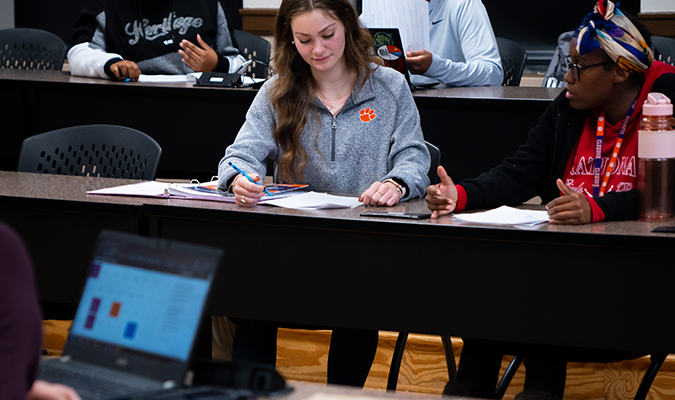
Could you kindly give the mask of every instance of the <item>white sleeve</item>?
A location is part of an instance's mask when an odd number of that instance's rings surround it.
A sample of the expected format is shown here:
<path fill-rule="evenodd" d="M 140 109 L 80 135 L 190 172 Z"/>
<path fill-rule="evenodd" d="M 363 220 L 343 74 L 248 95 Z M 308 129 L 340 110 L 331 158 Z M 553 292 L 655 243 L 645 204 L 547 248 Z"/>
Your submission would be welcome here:
<path fill-rule="evenodd" d="M 450 60 L 433 53 L 432 65 L 424 75 L 438 80 L 450 86 L 481 86 L 488 85 L 497 86 L 501 85 L 503 77 L 503 71 L 496 41 L 487 12 L 483 4 L 477 0 L 465 0 L 454 14 L 447 17 L 452 21 L 453 29 L 461 47 L 464 57 L 464 61 Z"/>
<path fill-rule="evenodd" d="M 229 62 L 229 69 L 228 73 L 232 74 L 236 73 L 245 62 L 245 58 L 241 55 L 237 54 L 238 55 L 232 55 L 226 56 Z"/>
<path fill-rule="evenodd" d="M 67 56 L 72 75 L 98 78 L 111 79 L 104 71 L 105 64 L 110 60 L 116 58 L 123 59 L 120 55 L 113 53 L 107 53 L 98 47 L 88 42 L 74 45 L 68 52 Z"/>

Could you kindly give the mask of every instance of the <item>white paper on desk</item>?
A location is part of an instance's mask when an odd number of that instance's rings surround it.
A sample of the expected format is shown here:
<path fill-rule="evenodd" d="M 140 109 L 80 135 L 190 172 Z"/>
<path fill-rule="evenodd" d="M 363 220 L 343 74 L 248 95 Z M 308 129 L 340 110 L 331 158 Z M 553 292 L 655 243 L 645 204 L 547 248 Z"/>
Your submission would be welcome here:
<path fill-rule="evenodd" d="M 141 82 L 150 82 L 154 83 L 171 82 L 194 82 L 198 79 L 197 74 L 201 77 L 201 73 L 191 73 L 186 75 L 152 75 L 140 74 L 138 81 Z"/>
<path fill-rule="evenodd" d="M 461 214 L 453 214 L 453 218 L 458 219 L 462 221 L 475 223 L 515 225 L 525 225 L 530 226 L 550 221 L 546 211 L 539 211 L 511 208 L 513 207 L 503 206 L 502 207 L 484 212 Z"/>
<path fill-rule="evenodd" d="M 312 209 L 316 210 L 321 209 L 352 208 L 362 205 L 362 203 L 358 201 L 358 197 L 349 197 L 337 196 L 324 193 L 306 192 L 279 199 L 272 199 L 265 202 L 264 204 L 293 209 Z"/>
<path fill-rule="evenodd" d="M 361 21 L 369 28 L 398 28 L 399 30 L 405 51 L 429 50 L 430 46 L 430 36 L 429 5 L 426 0 L 363 0 L 362 7 Z"/>
<path fill-rule="evenodd" d="M 148 197 L 170 197 L 167 190 L 170 183 L 162 182 L 150 181 L 148 182 L 143 182 L 126 185 L 112 187 L 89 191 L 85 192 L 88 194 L 107 195 L 141 196 Z"/>

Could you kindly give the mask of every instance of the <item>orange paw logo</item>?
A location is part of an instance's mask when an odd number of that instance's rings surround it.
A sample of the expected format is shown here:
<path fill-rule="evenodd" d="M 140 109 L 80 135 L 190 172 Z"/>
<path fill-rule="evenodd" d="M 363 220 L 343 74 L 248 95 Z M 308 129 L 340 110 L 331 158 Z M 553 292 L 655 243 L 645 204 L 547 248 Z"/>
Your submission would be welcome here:
<path fill-rule="evenodd" d="M 364 122 L 369 122 L 376 118 L 375 110 L 369 108 L 367 108 L 360 110 L 360 119 Z"/>

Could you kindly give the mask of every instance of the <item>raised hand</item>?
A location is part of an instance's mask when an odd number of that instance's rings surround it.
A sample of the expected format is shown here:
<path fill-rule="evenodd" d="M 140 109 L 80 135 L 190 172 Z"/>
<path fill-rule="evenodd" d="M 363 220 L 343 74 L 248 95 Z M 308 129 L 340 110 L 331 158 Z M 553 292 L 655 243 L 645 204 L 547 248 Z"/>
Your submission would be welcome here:
<path fill-rule="evenodd" d="M 456 207 L 458 196 L 456 186 L 445 170 L 442 166 L 438 166 L 437 172 L 441 182 L 440 184 L 428 186 L 425 199 L 430 210 L 433 211 L 431 218 L 436 218 L 443 215 L 450 214 Z"/>
<path fill-rule="evenodd" d="M 182 57 L 182 61 L 188 66 L 196 72 L 210 72 L 214 70 L 218 63 L 218 55 L 207 43 L 203 41 L 199 33 L 197 36 L 197 45 L 194 44 L 187 40 L 183 40 L 179 43 L 181 48 L 178 52 Z"/>

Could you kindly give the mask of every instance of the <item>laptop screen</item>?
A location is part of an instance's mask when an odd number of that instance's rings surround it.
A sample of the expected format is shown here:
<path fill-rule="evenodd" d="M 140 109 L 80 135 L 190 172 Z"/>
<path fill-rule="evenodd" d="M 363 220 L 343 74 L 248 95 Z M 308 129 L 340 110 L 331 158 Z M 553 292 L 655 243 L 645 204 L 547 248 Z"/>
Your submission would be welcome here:
<path fill-rule="evenodd" d="M 399 31 L 397 28 L 369 28 L 370 33 L 373 38 L 375 50 L 377 55 L 382 61 L 385 66 L 390 67 L 400 72 L 405 76 L 407 81 L 410 83 L 409 73 L 408 73 L 403 46 Z"/>
<path fill-rule="evenodd" d="M 201 315 L 195 310 L 200 310 L 208 292 L 208 280 L 196 277 L 185 276 L 139 268 L 114 262 L 108 262 L 96 259 L 91 268 L 71 331 L 74 337 L 91 339 L 180 360 L 187 361 L 193 340 Z"/>
<path fill-rule="evenodd" d="M 156 363 L 166 360 L 163 365 L 185 365 L 188 360 L 198 329 L 206 299 L 217 268 L 223 255 L 223 250 L 210 247 L 108 231 L 103 231 L 96 245 L 78 308 L 64 354 L 68 354 L 102 364 L 114 363 L 120 368 L 120 356 L 125 355 L 124 362 L 141 370 L 150 363 L 157 369 Z"/>

